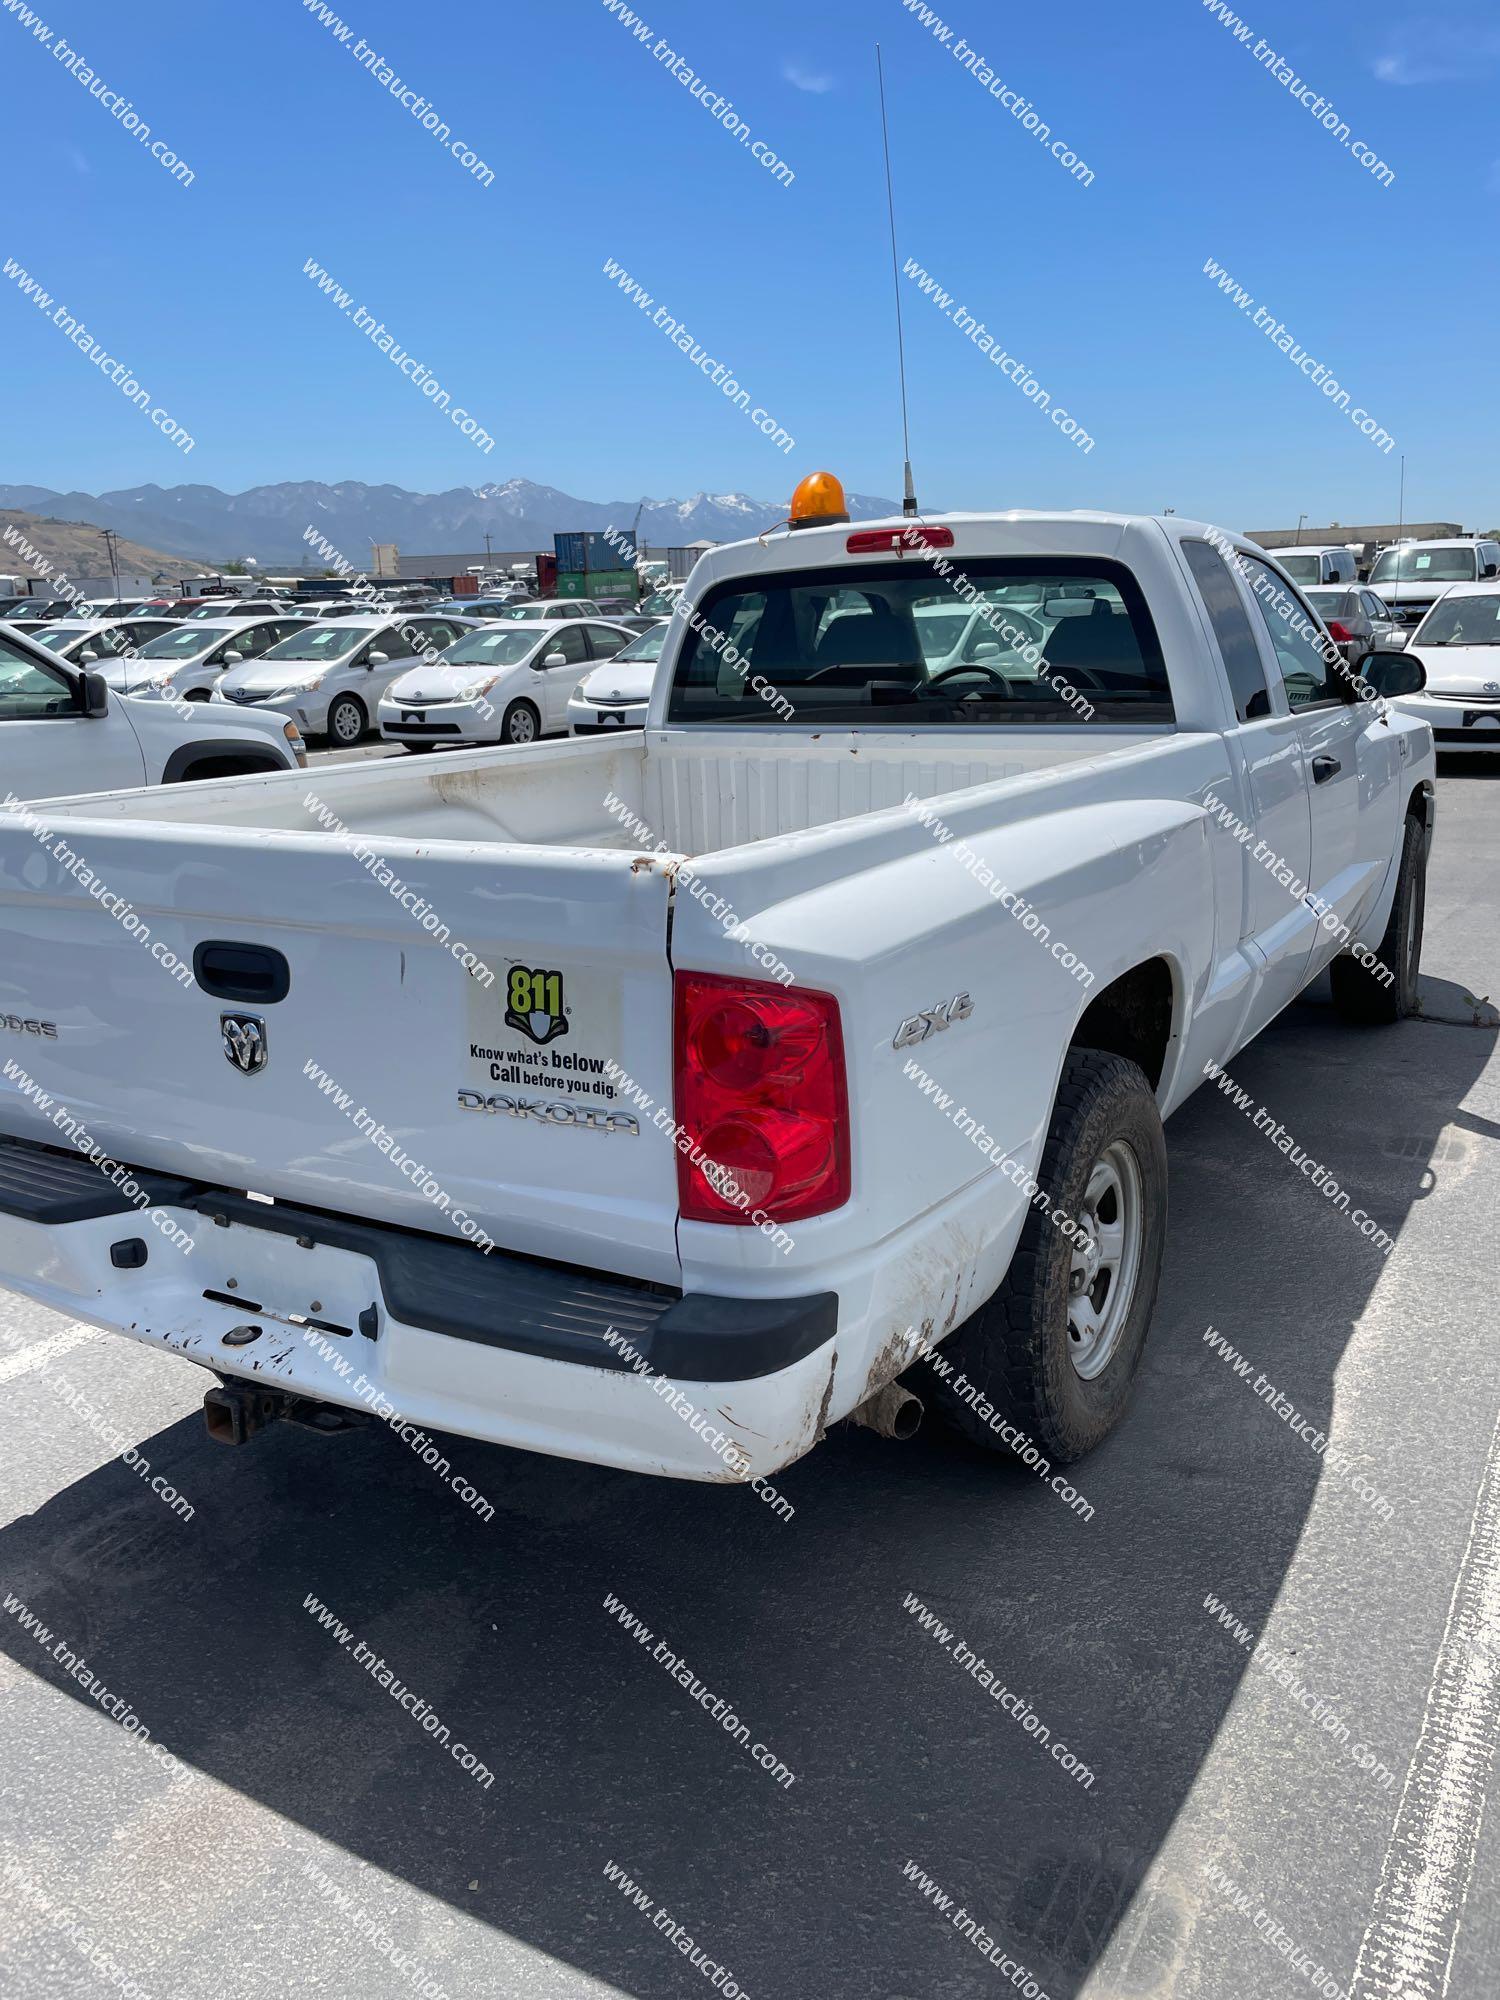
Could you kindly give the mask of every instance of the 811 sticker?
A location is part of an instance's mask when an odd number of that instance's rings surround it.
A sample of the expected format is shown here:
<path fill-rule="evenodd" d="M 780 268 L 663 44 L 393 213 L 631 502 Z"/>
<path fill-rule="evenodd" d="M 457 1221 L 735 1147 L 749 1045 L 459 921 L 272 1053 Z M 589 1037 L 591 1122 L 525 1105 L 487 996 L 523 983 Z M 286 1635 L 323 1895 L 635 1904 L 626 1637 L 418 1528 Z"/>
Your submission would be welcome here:
<path fill-rule="evenodd" d="M 468 981 L 466 1088 L 484 1084 L 525 1090 L 536 1098 L 554 1094 L 573 1103 L 611 1104 L 620 1094 L 608 1066 L 620 1057 L 620 1002 L 618 977 L 604 972 L 514 961 L 501 965 L 492 957 L 498 976 L 489 988 L 475 980 Z"/>
<path fill-rule="evenodd" d="M 510 968 L 507 981 L 507 1003 L 504 1017 L 505 1025 L 527 1036 L 540 1047 L 569 1032 L 569 1022 L 564 1008 L 563 991 L 563 974 L 558 970 L 532 969 L 516 965 Z"/>

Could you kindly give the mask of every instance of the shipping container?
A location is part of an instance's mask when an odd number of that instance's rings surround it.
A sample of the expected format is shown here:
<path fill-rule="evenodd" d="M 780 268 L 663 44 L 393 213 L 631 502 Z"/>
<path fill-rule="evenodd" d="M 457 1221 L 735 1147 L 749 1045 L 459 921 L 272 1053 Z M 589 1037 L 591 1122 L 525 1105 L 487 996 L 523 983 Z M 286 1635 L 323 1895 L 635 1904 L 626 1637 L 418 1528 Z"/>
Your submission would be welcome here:
<path fill-rule="evenodd" d="M 628 531 L 617 530 L 618 540 L 613 541 L 602 531 L 555 532 L 554 538 L 556 561 L 559 572 L 591 574 L 597 571 L 614 572 L 632 565 L 636 553 Z"/>
<path fill-rule="evenodd" d="M 558 572 L 555 589 L 551 594 L 559 598 L 584 597 L 596 600 L 622 598 L 635 599 L 637 592 L 637 574 L 630 569 Z"/>
<path fill-rule="evenodd" d="M 555 556 L 538 551 L 535 561 L 537 594 L 539 598 L 545 599 L 557 596 L 555 585 L 558 572 L 558 564 Z"/>
<path fill-rule="evenodd" d="M 465 573 L 451 577 L 451 593 L 455 596 L 478 595 L 478 578 L 471 574 Z"/>

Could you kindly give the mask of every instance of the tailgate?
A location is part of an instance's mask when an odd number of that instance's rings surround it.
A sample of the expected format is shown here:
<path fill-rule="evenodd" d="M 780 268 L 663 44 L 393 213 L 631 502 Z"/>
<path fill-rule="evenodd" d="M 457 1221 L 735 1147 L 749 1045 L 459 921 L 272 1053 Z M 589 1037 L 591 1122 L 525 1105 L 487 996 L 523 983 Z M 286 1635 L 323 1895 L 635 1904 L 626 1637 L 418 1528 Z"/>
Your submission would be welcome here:
<path fill-rule="evenodd" d="M 677 1283 L 675 1152 L 650 1110 L 609 1080 L 612 1059 L 655 1104 L 671 1105 L 671 976 L 667 953 L 669 881 L 625 852 L 382 838 L 375 858 L 318 834 L 78 818 L 70 809 L 43 834 L 0 822 L 0 1130 L 64 1146 L 66 1114 L 103 1148 L 146 1166 L 439 1234 L 485 1234 L 500 1247 Z M 280 955 L 290 980 L 277 998 L 271 953 Z"/>

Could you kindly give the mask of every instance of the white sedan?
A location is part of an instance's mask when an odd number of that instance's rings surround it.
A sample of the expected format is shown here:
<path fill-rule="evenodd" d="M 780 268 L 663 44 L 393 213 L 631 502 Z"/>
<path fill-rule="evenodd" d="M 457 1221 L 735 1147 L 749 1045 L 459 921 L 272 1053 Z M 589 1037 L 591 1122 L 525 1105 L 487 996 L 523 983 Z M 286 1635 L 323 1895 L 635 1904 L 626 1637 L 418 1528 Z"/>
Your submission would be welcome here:
<path fill-rule="evenodd" d="M 1400 708 L 1429 723 L 1439 751 L 1500 751 L 1500 582 L 1453 586 L 1429 609 L 1409 640 L 1404 656 L 1421 662 L 1427 683 L 1419 693 L 1397 697 Z"/>
<path fill-rule="evenodd" d="M 254 659 L 301 628 L 301 621 L 289 617 L 255 618 L 209 623 L 191 620 L 147 642 L 136 653 L 105 662 L 100 669 L 110 688 L 139 697 L 207 702 L 221 674 L 244 661 Z"/>
<path fill-rule="evenodd" d="M 539 622 L 490 621 L 468 633 L 438 660 L 410 670 L 395 681 L 378 706 L 380 735 L 413 751 L 442 744 L 528 743 L 542 735 L 568 731 L 570 697 L 593 666 L 625 650 L 635 635 L 605 620 L 569 620 Z"/>
<path fill-rule="evenodd" d="M 463 619 L 414 614 L 398 619 L 350 618 L 328 623 L 301 623 L 298 629 L 258 659 L 226 670 L 213 689 L 211 700 L 271 707 L 294 718 L 304 735 L 324 737 L 338 747 L 356 744 L 374 719 L 383 694 L 419 658 L 435 658 L 467 629 Z"/>
<path fill-rule="evenodd" d="M 96 669 L 118 656 L 132 657 L 145 643 L 174 629 L 178 621 L 164 615 L 99 619 L 76 618 L 58 621 L 30 632 L 33 639 L 78 668 Z"/>
<path fill-rule="evenodd" d="M 593 669 L 578 686 L 568 703 L 569 733 L 577 735 L 612 732 L 622 728 L 643 728 L 660 657 L 671 625 L 665 620 L 637 637 L 608 663 Z"/>

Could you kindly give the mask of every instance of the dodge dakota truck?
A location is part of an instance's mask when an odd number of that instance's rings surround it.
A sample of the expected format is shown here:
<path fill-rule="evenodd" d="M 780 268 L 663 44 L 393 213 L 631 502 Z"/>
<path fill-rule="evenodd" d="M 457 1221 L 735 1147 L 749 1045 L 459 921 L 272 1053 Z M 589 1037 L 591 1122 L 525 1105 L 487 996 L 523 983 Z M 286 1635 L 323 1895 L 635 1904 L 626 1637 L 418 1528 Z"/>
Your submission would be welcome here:
<path fill-rule="evenodd" d="M 1121 1418 L 1140 1364 L 1167 1241 L 1165 1119 L 1326 969 L 1351 1022 L 1391 1025 L 1414 1008 L 1436 771 L 1431 730 L 1378 697 L 1421 684 L 1399 653 L 1345 663 L 1293 586 L 1255 544 L 1176 518 L 1006 512 L 850 523 L 835 481 L 803 483 L 788 527 L 702 556 L 679 603 L 642 732 L 49 802 L 40 815 L 195 973 L 171 982 L 28 830 L 0 823 L 1 1016 L 0 1187 L 0 1283 L 210 1370 L 209 1430 L 235 1443 L 273 1417 L 353 1422 L 376 1394 L 425 1428 L 689 1480 L 762 1481 L 851 1414 L 899 1432 L 918 1398 L 996 1451 L 1020 1431 L 1056 1463 L 1085 1453 Z M 130 1195 L 81 1150 L 74 1128 L 132 1175 Z"/>

